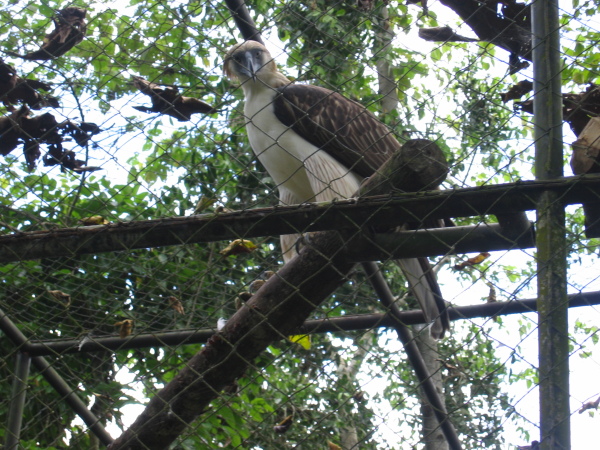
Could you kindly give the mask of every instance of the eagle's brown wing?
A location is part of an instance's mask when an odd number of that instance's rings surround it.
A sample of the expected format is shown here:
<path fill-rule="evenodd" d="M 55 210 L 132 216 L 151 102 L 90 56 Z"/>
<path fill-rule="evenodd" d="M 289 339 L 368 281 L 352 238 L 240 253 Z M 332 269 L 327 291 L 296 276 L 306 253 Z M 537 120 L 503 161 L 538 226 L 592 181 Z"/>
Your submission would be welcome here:
<path fill-rule="evenodd" d="M 396 151 L 400 148 L 400 144 L 395 138 L 390 130 L 363 106 L 335 92 L 317 86 L 292 84 L 278 89 L 279 93 L 274 100 L 274 110 L 277 117 L 282 123 L 291 128 L 304 139 L 325 151 L 345 166 L 362 177 L 369 177 Z"/>
<path fill-rule="evenodd" d="M 402 147 L 390 130 L 363 106 L 344 97 L 340 94 L 317 86 L 292 84 L 279 88 L 274 101 L 274 113 L 279 120 L 294 131 L 302 138 L 326 152 L 343 165 L 362 177 L 369 177 L 394 153 Z M 426 258 L 398 260 L 398 262 L 415 296 L 419 302 L 426 321 L 432 323 L 431 334 L 436 339 L 442 338 L 449 327 L 448 313 L 436 279 Z"/>

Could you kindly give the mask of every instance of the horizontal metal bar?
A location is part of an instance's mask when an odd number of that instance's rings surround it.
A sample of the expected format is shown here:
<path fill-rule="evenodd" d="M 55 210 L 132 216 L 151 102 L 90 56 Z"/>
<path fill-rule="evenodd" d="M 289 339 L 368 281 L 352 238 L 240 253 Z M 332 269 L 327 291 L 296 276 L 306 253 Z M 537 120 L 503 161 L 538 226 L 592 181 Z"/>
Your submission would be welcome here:
<path fill-rule="evenodd" d="M 560 202 L 565 205 L 599 200 L 600 184 L 600 175 L 585 175 L 554 181 L 530 181 L 498 185 L 415 193 L 397 193 L 390 195 L 342 200 L 328 203 L 319 203 L 254 209 L 221 214 L 212 214 L 110 224 L 106 225 L 9 234 L 0 237 L 0 263 L 50 257 L 119 251 L 130 251 L 134 249 L 286 234 L 301 232 L 345 229 L 354 230 L 365 229 L 370 226 L 393 226 L 405 223 L 453 217 L 461 217 L 491 214 L 497 215 L 536 209 L 536 201 L 543 191 L 557 192 Z"/>
<path fill-rule="evenodd" d="M 363 233 L 348 239 L 345 251 L 348 259 L 354 262 L 371 261 L 451 254 L 531 248 L 535 246 L 535 236 L 533 223 L 525 231 L 519 230 L 518 235 L 497 224 L 488 224 L 482 223 L 474 226 L 466 226 L 406 231 L 391 233 L 370 234 Z"/>
<path fill-rule="evenodd" d="M 170 346 L 204 343 L 216 333 L 216 329 L 169 332 L 134 336 L 124 339 L 117 337 L 101 337 L 93 338 L 81 346 L 81 340 L 63 340 L 36 342 L 32 342 L 27 345 L 27 352 L 32 355 L 57 355 L 67 353 L 102 351 L 115 351 L 138 348 Z M 384 327 L 394 327 L 396 319 L 387 314 L 364 314 L 366 315 L 348 316 L 306 321 L 298 331 L 299 334 L 305 334 L 350 331 Z M 451 320 L 457 320 L 525 313 L 537 311 L 536 299 L 525 299 L 505 302 L 498 302 L 449 308 L 449 315 Z M 574 294 L 569 295 L 569 307 L 580 307 L 600 304 L 600 291 Z M 398 316 L 404 325 L 424 324 L 424 319 L 420 310 L 402 311 Z"/>

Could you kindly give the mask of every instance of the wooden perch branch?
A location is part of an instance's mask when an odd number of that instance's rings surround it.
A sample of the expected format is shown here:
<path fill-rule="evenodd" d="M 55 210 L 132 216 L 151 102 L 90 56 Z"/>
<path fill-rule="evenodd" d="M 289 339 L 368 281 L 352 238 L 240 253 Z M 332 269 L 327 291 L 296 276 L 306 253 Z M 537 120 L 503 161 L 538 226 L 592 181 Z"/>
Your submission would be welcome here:
<path fill-rule="evenodd" d="M 241 376 L 249 364 L 274 341 L 291 334 L 300 327 L 314 310 L 321 303 L 343 283 L 354 265 L 346 259 L 343 253 L 344 238 L 336 231 L 314 233 L 299 254 L 268 280 L 238 312 L 227 322 L 224 328 L 209 339 L 205 347 L 189 361 L 177 376 L 151 400 L 145 410 L 125 433 L 110 445 L 108 449 L 163 449 L 168 447 L 198 415 L 207 409 L 210 402 L 218 396 L 221 390 Z M 382 171 L 367 180 L 363 189 L 384 187 L 383 178 L 391 173 L 399 179 L 410 179 L 413 175 L 422 173 L 422 158 L 410 158 L 408 162 L 401 156 L 388 161 Z M 431 180 L 420 178 L 420 185 L 431 185 Z M 419 168 L 414 170 L 410 160 Z"/>
<path fill-rule="evenodd" d="M 476 226 L 462 227 L 453 227 L 389 233 L 363 234 L 352 237 L 346 241 L 345 250 L 348 259 L 355 262 L 374 261 L 382 261 L 393 259 L 477 252 L 532 248 L 535 244 L 533 223 L 528 226 L 520 235 L 514 235 L 514 230 L 507 231 L 499 224 L 480 224 Z"/>
<path fill-rule="evenodd" d="M 247 366 L 274 341 L 291 334 L 304 322 L 311 312 L 341 284 L 353 265 L 340 259 L 338 250 L 344 245 L 337 232 L 324 232 L 313 235 L 309 246 L 304 247 L 298 256 L 288 263 L 274 276 L 230 319 L 222 330 L 210 338 L 203 350 L 194 356 L 176 377 L 150 401 L 147 407 L 130 428 L 111 445 L 108 449 L 164 449 L 200 414 L 225 386 L 242 376 Z"/>

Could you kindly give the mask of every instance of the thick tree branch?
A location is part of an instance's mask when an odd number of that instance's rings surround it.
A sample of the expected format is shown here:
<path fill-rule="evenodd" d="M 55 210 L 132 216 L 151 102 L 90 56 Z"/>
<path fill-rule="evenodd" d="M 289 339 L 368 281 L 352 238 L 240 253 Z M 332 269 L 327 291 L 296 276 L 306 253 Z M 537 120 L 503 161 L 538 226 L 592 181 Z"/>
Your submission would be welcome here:
<path fill-rule="evenodd" d="M 223 388 L 243 375 L 246 368 L 268 345 L 284 336 L 292 334 L 306 319 L 312 311 L 342 283 L 353 265 L 340 259 L 338 250 L 343 244 L 337 232 L 323 232 L 313 236 L 309 245 L 303 248 L 298 256 L 280 270 L 230 319 L 222 330 L 210 338 L 203 350 L 192 358 L 175 378 L 150 401 L 147 407 L 130 428 L 108 448 L 112 449 L 164 449 L 201 413 Z"/>
<path fill-rule="evenodd" d="M 527 67 L 529 63 L 523 63 L 520 58 L 531 61 L 532 38 L 531 29 L 531 18 L 530 5 L 513 1 L 509 2 L 503 1 L 455 0 L 441 0 L 442 4 L 453 10 L 473 31 L 481 41 L 487 41 L 510 52 L 511 56 L 509 61 L 511 73 L 515 73 L 522 68 Z M 428 40 L 453 41 L 467 41 L 472 40 L 456 34 L 448 27 L 424 29 L 420 33 Z"/>
<path fill-rule="evenodd" d="M 450 27 L 446 26 L 447 27 L 423 28 L 419 29 L 419 37 L 427 41 L 431 41 L 456 42 L 476 42 L 479 40 L 462 36 L 453 31 Z"/>
<path fill-rule="evenodd" d="M 249 13 L 243 0 L 225 0 L 225 3 L 230 11 L 234 20 L 244 39 L 245 40 L 254 40 L 264 45 L 261 35 Z"/>
<path fill-rule="evenodd" d="M 198 415 L 206 409 L 211 401 L 217 397 L 222 389 L 240 377 L 251 362 L 274 341 L 291 334 L 302 325 L 315 308 L 342 284 L 355 264 L 349 262 L 341 250 L 344 246 L 343 236 L 334 230 L 313 234 L 299 254 L 267 281 L 239 311 L 228 321 L 224 328 L 209 339 L 204 349 L 193 357 L 175 378 L 152 399 L 144 411 L 127 431 L 111 445 L 109 449 L 163 449 L 168 447 Z M 382 186 L 381 179 L 388 173 L 396 173 L 399 179 L 404 179 L 403 174 L 419 172 L 412 169 L 412 165 L 401 158 L 391 158 L 384 170 L 366 181 L 365 189 Z M 420 167 L 421 159 L 411 158 Z M 426 185 L 432 181 L 420 180 Z M 397 165 L 400 160 L 404 166 Z"/>
<path fill-rule="evenodd" d="M 513 2 L 509 5 L 505 2 L 483 2 L 476 0 L 441 0 L 441 3 L 448 7 L 458 14 L 480 39 L 497 45 L 512 53 L 531 61 L 531 16 L 529 4 Z M 498 14 L 498 5 L 502 5 L 501 14 Z"/>

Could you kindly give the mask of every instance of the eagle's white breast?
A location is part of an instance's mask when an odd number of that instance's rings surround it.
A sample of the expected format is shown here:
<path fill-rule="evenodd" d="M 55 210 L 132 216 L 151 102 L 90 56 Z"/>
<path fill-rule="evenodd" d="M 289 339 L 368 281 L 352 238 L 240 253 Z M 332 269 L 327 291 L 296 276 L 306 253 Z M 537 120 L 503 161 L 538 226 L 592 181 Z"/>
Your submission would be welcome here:
<path fill-rule="evenodd" d="M 246 126 L 249 140 L 254 152 L 279 188 L 288 190 L 295 199 L 295 204 L 310 201 L 325 201 L 352 196 L 359 186 L 362 178 L 349 170 L 324 151 L 311 144 L 281 122 L 274 114 L 273 100 L 278 92 L 269 89 L 247 91 L 244 112 L 247 122 Z"/>

